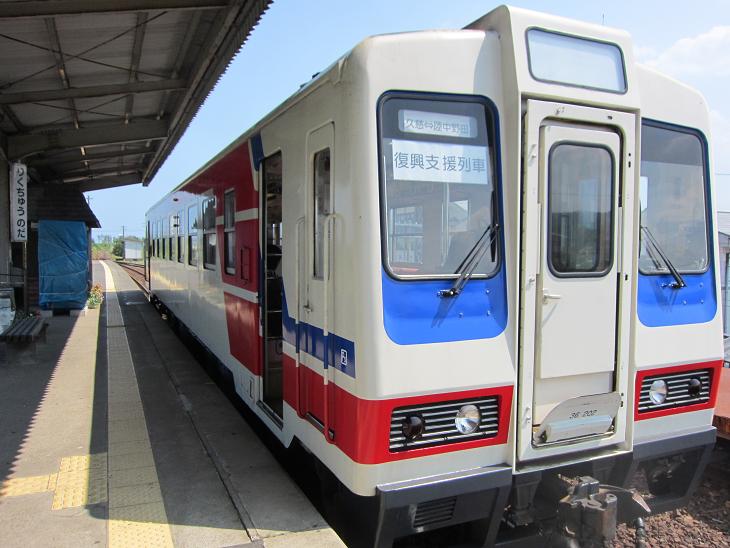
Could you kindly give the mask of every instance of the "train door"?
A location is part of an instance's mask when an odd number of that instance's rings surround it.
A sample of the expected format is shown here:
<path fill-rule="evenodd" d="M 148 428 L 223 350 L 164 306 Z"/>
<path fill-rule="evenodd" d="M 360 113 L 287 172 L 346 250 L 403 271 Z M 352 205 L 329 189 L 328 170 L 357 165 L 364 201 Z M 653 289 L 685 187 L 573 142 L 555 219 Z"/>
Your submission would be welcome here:
<path fill-rule="evenodd" d="M 299 368 L 300 407 L 299 411 L 317 426 L 323 429 L 328 422 L 327 412 L 328 368 L 328 346 L 329 334 L 332 330 L 333 311 L 332 300 L 334 293 L 331 287 L 332 279 L 331 264 L 331 215 L 333 211 L 334 151 L 334 125 L 329 123 L 309 133 L 307 138 L 306 173 L 308 193 L 307 211 L 304 217 L 308 266 L 305 270 L 304 304 L 302 308 L 305 333 L 299 333 L 310 368 L 323 376 L 306 374 L 303 368 Z"/>
<path fill-rule="evenodd" d="M 264 159 L 262 166 L 261 205 L 262 253 L 262 269 L 263 273 L 261 307 L 262 338 L 263 342 L 262 355 L 262 393 L 261 400 L 280 420 L 283 415 L 283 341 L 282 314 L 283 292 L 282 261 L 283 239 L 282 212 L 282 156 L 280 152 Z"/>
<path fill-rule="evenodd" d="M 523 293 L 524 313 L 522 321 L 523 353 L 521 357 L 519 457 L 524 460 L 572 450 L 625 443 L 627 399 L 628 323 L 630 308 L 629 276 L 632 263 L 631 247 L 632 208 L 625 208 L 634 201 L 625 199 L 633 188 L 633 115 L 528 100 L 525 140 L 524 179 Z"/>

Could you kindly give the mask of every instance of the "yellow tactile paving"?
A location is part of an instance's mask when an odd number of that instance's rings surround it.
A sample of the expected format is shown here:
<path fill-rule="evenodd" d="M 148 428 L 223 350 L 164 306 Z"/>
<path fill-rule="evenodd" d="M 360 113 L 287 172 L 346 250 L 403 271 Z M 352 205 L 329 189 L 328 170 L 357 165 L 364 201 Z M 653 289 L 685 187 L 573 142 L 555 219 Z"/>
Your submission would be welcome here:
<path fill-rule="evenodd" d="M 62 458 L 59 467 L 59 473 L 80 471 L 90 469 L 95 469 L 106 468 L 107 464 L 107 453 L 95 453 L 97 454 L 71 456 Z"/>
<path fill-rule="evenodd" d="M 146 425 L 136 377 L 125 331 L 118 328 L 123 322 L 110 268 L 103 262 L 107 293 L 106 313 L 107 317 L 108 409 L 108 489 L 109 505 L 108 544 L 109 548 L 124 547 L 169 547 L 173 545 Z"/>
<path fill-rule="evenodd" d="M 148 440 L 136 440 L 134 441 L 130 441 L 114 443 L 110 443 L 108 447 L 108 452 L 110 456 L 115 456 L 115 457 L 131 453 L 139 453 L 152 450 Z"/>
<path fill-rule="evenodd" d="M 134 468 L 151 467 L 155 467 L 154 459 L 150 451 L 144 451 L 119 455 L 109 455 L 109 470 L 114 471 Z"/>
<path fill-rule="evenodd" d="M 4 481 L 0 486 L 0 498 L 5 497 L 11 497 L 44 492 L 51 491 L 55 488 L 55 482 L 56 474 L 50 474 L 48 475 L 36 476 L 15 478 Z"/>
<path fill-rule="evenodd" d="M 52 506 L 53 510 L 91 505 L 107 501 L 108 496 L 106 459 L 102 463 L 98 458 L 102 456 L 106 458 L 106 453 L 82 457 L 73 457 L 62 459 L 62 464 L 57 477 Z"/>
<path fill-rule="evenodd" d="M 109 472 L 108 479 L 109 488 L 114 491 L 116 487 L 123 487 L 140 485 L 157 482 L 157 473 L 155 467 L 144 467 L 142 468 L 134 468 Z"/>
<path fill-rule="evenodd" d="M 159 485 L 156 480 L 152 483 L 147 483 L 138 485 L 120 486 L 114 486 L 110 491 L 109 508 L 116 508 L 161 502 L 163 501 Z"/>
<path fill-rule="evenodd" d="M 173 545 L 163 503 L 159 502 L 109 509 L 109 548 L 146 547 L 172 547 Z"/>

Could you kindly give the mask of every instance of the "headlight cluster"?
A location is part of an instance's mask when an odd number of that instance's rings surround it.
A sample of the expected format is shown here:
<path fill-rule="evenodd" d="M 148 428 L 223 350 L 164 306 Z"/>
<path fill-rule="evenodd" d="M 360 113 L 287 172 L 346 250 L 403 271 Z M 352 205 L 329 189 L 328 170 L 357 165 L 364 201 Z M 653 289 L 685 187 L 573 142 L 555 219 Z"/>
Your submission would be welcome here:
<path fill-rule="evenodd" d="M 640 390 L 637 410 L 639 414 L 644 413 L 663 410 L 709 402 L 712 376 L 712 370 L 708 369 L 661 374 L 645 374 L 639 380 Z"/>
<path fill-rule="evenodd" d="M 396 451 L 419 447 L 425 447 L 447 443 L 497 436 L 499 416 L 497 396 L 490 396 L 483 398 L 403 407 L 394 409 L 391 418 L 390 441 L 390 451 Z"/>

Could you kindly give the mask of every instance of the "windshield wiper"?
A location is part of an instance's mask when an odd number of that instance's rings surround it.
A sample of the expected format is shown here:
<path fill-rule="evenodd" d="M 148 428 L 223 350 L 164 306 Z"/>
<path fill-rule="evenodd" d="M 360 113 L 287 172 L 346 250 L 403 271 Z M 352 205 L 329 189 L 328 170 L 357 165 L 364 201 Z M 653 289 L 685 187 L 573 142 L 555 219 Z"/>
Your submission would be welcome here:
<path fill-rule="evenodd" d="M 491 246 L 494 241 L 499 230 L 499 224 L 490 224 L 485 230 L 477 241 L 469 251 L 457 268 L 454 273 L 459 275 L 450 289 L 438 291 L 439 297 L 453 297 L 458 295 L 469 280 L 473 274 L 487 249 Z"/>
<path fill-rule="evenodd" d="M 687 286 L 683 278 L 663 250 L 651 232 L 648 227 L 642 225 L 641 229 L 646 236 L 648 241 L 657 253 L 675 280 L 675 282 L 669 286 L 675 289 L 680 289 Z M 647 247 L 647 251 L 650 253 L 652 260 L 656 263 L 656 259 Z"/>

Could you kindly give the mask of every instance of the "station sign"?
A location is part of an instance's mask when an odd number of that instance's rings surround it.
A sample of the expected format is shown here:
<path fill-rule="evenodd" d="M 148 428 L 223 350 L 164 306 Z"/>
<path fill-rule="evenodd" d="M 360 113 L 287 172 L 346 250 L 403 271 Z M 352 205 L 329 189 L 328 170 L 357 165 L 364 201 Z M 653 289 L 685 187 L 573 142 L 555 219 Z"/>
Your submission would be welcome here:
<path fill-rule="evenodd" d="M 10 230 L 12 242 L 26 242 L 28 238 L 28 230 L 29 226 L 28 213 L 28 184 L 27 165 L 20 163 L 12 163 L 10 167 Z"/>

